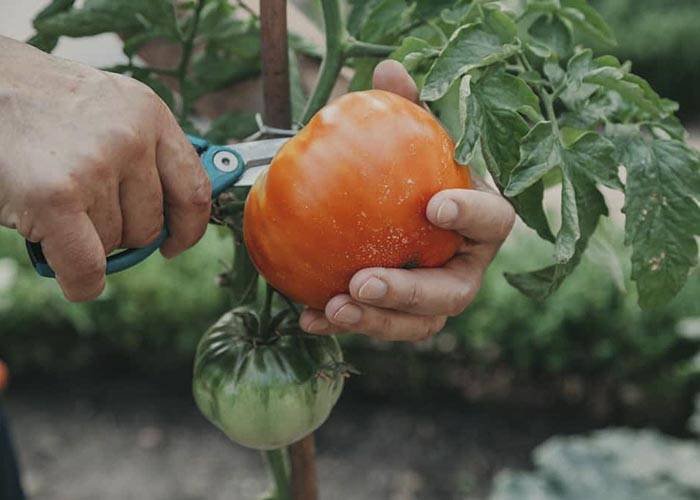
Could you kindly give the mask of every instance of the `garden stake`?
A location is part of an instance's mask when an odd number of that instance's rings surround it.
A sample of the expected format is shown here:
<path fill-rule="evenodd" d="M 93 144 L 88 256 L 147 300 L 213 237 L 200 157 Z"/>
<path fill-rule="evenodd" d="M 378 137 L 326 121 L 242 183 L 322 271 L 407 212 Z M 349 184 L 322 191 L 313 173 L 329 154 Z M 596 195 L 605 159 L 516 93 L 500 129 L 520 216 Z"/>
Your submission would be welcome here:
<path fill-rule="evenodd" d="M 279 128 L 291 128 L 291 112 L 289 66 L 287 36 L 286 0 L 266 0 L 261 2 L 261 49 L 264 107 L 264 120 L 267 125 Z M 293 500 L 318 500 L 314 438 L 312 434 L 290 446 L 291 474 L 291 490 Z"/>

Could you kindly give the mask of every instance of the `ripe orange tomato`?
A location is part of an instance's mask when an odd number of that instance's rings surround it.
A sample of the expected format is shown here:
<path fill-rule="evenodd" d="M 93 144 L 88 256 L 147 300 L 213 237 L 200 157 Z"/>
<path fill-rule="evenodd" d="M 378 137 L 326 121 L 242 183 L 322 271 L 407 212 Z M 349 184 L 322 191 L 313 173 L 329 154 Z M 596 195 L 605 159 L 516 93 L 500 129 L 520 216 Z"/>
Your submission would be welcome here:
<path fill-rule="evenodd" d="M 397 95 L 385 91 L 371 90 L 346 94 L 320 110 L 305 127 L 279 151 L 266 174 L 259 179 L 249 193 L 244 212 L 244 238 L 252 260 L 264 278 L 274 287 L 295 301 L 321 310 L 335 294 L 347 292 L 350 279 L 358 270 L 369 267 L 440 267 L 454 255 L 461 240 L 456 233 L 436 228 L 426 218 L 425 211 L 430 198 L 439 191 L 450 188 L 470 188 L 469 170 L 453 161 L 454 143 L 437 120 L 425 109 Z"/>

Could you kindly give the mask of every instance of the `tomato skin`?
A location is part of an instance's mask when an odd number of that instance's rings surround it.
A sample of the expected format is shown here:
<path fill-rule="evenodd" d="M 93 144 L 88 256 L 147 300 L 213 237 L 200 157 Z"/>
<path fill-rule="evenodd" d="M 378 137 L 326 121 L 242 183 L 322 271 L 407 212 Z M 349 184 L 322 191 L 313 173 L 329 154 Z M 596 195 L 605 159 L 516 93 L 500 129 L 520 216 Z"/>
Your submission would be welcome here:
<path fill-rule="evenodd" d="M 342 352 L 336 339 L 330 336 L 322 337 L 301 334 L 276 337 L 270 344 L 262 344 L 246 333 L 242 318 L 233 311 L 226 314 L 204 334 L 198 346 L 194 367 L 193 392 L 197 405 L 204 415 L 233 441 L 253 449 L 274 449 L 286 446 L 313 432 L 326 420 L 342 391 L 344 380 L 344 373 L 330 369 L 335 364 L 342 362 Z"/>
<path fill-rule="evenodd" d="M 245 241 L 254 264 L 270 284 L 295 301 L 321 310 L 334 295 L 347 292 L 350 279 L 358 270 L 369 267 L 439 267 L 454 255 L 462 241 L 458 234 L 432 226 L 424 213 L 431 196 L 444 189 L 472 187 L 468 169 L 455 163 L 453 157 L 454 143 L 439 123 L 428 111 L 395 94 L 378 90 L 347 94 L 335 100 L 316 114 L 306 127 L 280 150 L 266 174 L 258 180 L 251 190 L 246 203 L 244 218 Z"/>

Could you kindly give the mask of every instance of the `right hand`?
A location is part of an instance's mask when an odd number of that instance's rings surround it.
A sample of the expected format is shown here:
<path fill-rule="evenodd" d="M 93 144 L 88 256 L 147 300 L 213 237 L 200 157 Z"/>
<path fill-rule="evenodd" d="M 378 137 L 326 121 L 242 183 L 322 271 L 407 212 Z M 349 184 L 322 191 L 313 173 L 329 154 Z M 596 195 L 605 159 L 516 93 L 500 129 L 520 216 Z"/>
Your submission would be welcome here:
<path fill-rule="evenodd" d="M 67 298 L 72 301 L 90 300 L 99 296 L 105 285 L 106 256 L 115 249 L 144 247 L 156 239 L 166 220 L 170 236 L 160 250 L 169 259 L 195 244 L 205 232 L 211 205 L 211 185 L 196 153 L 165 104 L 146 86 L 132 79 L 61 59 L 10 39 L 0 37 L 0 205 L 0 224 L 15 229 L 29 241 L 41 243 L 46 258 Z"/>

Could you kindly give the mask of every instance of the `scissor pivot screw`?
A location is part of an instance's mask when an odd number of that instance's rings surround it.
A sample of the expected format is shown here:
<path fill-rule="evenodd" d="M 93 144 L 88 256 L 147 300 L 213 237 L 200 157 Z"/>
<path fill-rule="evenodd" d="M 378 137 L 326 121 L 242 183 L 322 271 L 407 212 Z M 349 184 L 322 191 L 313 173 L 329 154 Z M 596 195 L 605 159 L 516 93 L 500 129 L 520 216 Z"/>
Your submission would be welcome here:
<path fill-rule="evenodd" d="M 231 172 L 237 169 L 239 161 L 236 155 L 229 151 L 220 151 L 215 153 L 213 157 L 213 163 L 217 170 L 224 172 Z"/>

